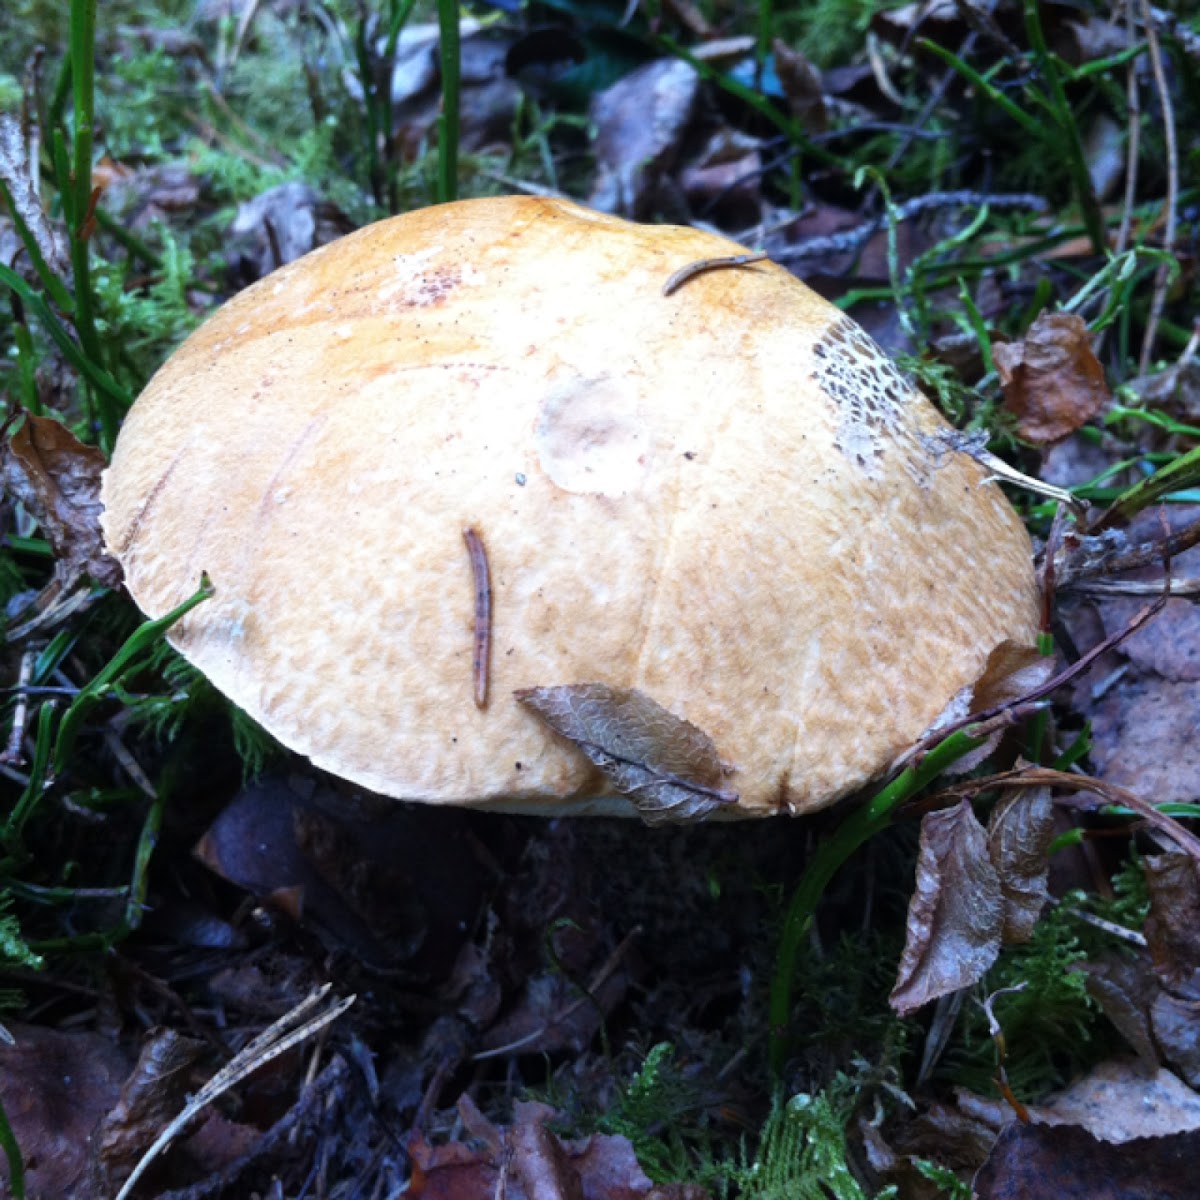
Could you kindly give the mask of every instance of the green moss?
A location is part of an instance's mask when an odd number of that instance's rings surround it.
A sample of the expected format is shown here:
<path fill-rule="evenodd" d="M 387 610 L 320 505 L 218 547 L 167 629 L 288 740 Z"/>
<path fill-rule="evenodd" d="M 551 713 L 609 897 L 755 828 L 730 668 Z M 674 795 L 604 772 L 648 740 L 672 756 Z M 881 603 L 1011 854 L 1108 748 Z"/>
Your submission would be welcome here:
<path fill-rule="evenodd" d="M 998 996 L 993 1008 L 1004 1034 L 1006 1048 L 1005 1071 L 1015 1094 L 1023 1100 L 1033 1101 L 1086 1070 L 1110 1040 L 1107 1024 L 1088 994 L 1085 975 L 1074 968 L 1088 957 L 1081 941 L 1081 923 L 1062 905 L 1045 913 L 1027 945 L 1006 947 L 994 968 L 987 975 L 984 986 L 988 993 L 1024 985 L 1023 990 Z M 954 1041 L 941 1063 L 937 1074 L 947 1082 L 986 1094 L 995 1094 L 996 1057 L 985 1014 L 977 1000 L 964 1005 Z"/>

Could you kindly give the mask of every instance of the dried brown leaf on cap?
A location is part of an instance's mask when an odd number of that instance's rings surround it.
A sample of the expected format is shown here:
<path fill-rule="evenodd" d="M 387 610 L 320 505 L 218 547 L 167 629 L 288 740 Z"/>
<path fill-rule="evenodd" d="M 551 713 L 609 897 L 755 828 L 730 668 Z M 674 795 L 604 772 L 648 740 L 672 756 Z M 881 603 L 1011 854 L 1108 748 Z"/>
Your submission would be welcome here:
<path fill-rule="evenodd" d="M 1016 416 L 1019 434 L 1033 443 L 1050 443 L 1065 437 L 1094 417 L 1110 397 L 1103 369 L 1091 347 L 1091 336 L 1084 321 L 1076 313 L 1044 312 L 1037 317 L 1023 339 L 1013 343 L 998 343 L 993 346 L 993 357 L 998 370 L 1006 407 Z"/>
<path fill-rule="evenodd" d="M 0 451 L 0 482 L 9 496 L 20 502 L 35 521 L 50 544 L 54 555 L 56 582 L 65 592 L 86 576 L 108 587 L 119 586 L 122 576 L 119 563 L 105 552 L 100 526 L 100 478 L 106 462 L 100 450 L 80 442 L 63 424 L 51 418 L 27 414 Z"/>
<path fill-rule="evenodd" d="M 723 763 L 711 738 L 703 730 L 676 715 L 636 689 L 611 687 L 600 682 L 519 690 L 515 698 L 538 714 L 550 727 L 573 744 L 609 777 L 615 787 L 633 800 L 641 816 L 649 824 L 703 819 L 721 806 L 737 803 L 738 794 L 724 786 L 731 769 Z"/>

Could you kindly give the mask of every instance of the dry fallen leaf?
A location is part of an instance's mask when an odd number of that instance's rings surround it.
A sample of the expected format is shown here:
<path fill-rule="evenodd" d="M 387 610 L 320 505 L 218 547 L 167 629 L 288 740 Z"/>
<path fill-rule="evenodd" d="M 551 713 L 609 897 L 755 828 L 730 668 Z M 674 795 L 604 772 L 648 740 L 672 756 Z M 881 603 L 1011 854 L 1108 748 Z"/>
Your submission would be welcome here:
<path fill-rule="evenodd" d="M 227 253 L 239 281 L 251 282 L 319 247 L 351 232 L 353 225 L 335 205 L 323 199 L 308 185 L 299 181 L 291 181 L 271 188 L 240 204 L 228 233 L 230 244 Z"/>
<path fill-rule="evenodd" d="M 1035 646 L 1021 644 L 1006 638 L 994 648 L 989 655 L 983 671 L 973 685 L 970 706 L 971 715 L 986 712 L 1005 704 L 1019 701 L 1047 683 L 1054 673 L 1055 659 L 1044 654 Z"/>
<path fill-rule="evenodd" d="M 84 1200 L 97 1194 L 88 1179 L 93 1151 L 91 1135 L 99 1120 L 111 1109 L 130 1064 L 111 1036 L 80 1031 L 70 1032 L 5 1021 L 16 1045 L 0 1044 L 0 1099 L 24 1158 L 28 1200 Z M 9 1195 L 7 1162 L 0 1155 L 0 1195 Z"/>
<path fill-rule="evenodd" d="M 71 277 L 71 269 L 63 238 L 48 219 L 37 191 L 38 165 L 30 162 L 28 141 L 19 121 L 13 113 L 0 113 L 0 180 L 6 185 L 15 215 L 23 220 L 39 251 L 54 273 L 69 284 Z M 28 269 L 27 255 L 21 254 L 22 269 Z"/>
<path fill-rule="evenodd" d="M 1183 999 L 1193 1001 L 1200 1000 L 1200 867 L 1192 857 L 1179 851 L 1144 857 L 1143 862 L 1150 895 L 1150 911 L 1144 923 L 1144 931 L 1157 975 L 1163 986 Z"/>
<path fill-rule="evenodd" d="M 995 806 L 989 819 L 987 833 L 989 855 L 998 875 L 1003 899 L 1003 918 L 1002 941 L 1009 944 L 1029 941 L 1042 909 L 1048 899 L 1047 880 L 1049 868 L 1048 850 L 1054 835 L 1054 811 L 1049 787 L 1016 790 L 1005 795 Z"/>
<path fill-rule="evenodd" d="M 0 486 L 26 508 L 50 543 L 56 560 L 55 574 L 60 587 L 66 592 L 85 575 L 108 587 L 119 586 L 122 576 L 119 564 L 105 553 L 98 519 L 101 508 L 99 497 L 100 475 L 105 466 L 104 456 L 98 449 L 84 445 L 66 427 L 54 419 L 29 414 L 0 451 Z"/>
<path fill-rule="evenodd" d="M 1102 367 L 1092 350 L 1086 323 L 1074 313 L 1040 313 L 1022 341 L 992 346 L 1007 407 L 1016 415 L 1021 436 L 1034 443 L 1051 443 L 1067 436 L 1094 416 L 1109 397 Z"/>
<path fill-rule="evenodd" d="M 636 689 L 616 688 L 597 683 L 523 689 L 515 693 L 517 699 L 531 709 L 556 732 L 570 741 L 607 775 L 617 789 L 631 798 L 648 824 L 701 820 L 722 805 L 735 803 L 738 795 L 722 788 L 727 770 L 708 735 L 691 723 L 679 717 Z"/>
<path fill-rule="evenodd" d="M 1075 1125 L 1110 1143 L 1124 1143 L 1138 1138 L 1159 1137 L 1200 1130 L 1200 1096 L 1168 1070 L 1147 1068 L 1136 1060 L 1110 1060 L 1099 1065 L 1044 1104 L 1030 1107 L 1030 1112 L 1036 1122 L 1045 1125 Z"/>
<path fill-rule="evenodd" d="M 594 208 L 637 219 L 649 219 L 660 183 L 675 161 L 691 121 L 699 94 L 699 76 L 692 66 L 674 57 L 644 64 L 593 98 L 590 117 L 596 131 L 593 146 L 598 168 L 596 183 L 588 203 Z"/>
<path fill-rule="evenodd" d="M 1153 1000 L 1150 1012 L 1150 1023 L 1154 1039 L 1166 1062 L 1193 1088 L 1200 1088 L 1200 1014 L 1195 1001 L 1177 998 L 1161 988 Z"/>
<path fill-rule="evenodd" d="M 905 1017 L 931 1000 L 976 983 L 998 957 L 1004 920 L 1004 906 L 1000 881 L 988 855 L 988 838 L 966 800 L 953 808 L 929 814 L 922 820 L 915 889 L 908 910 L 906 943 L 890 1002 L 900 1015 Z"/>
<path fill-rule="evenodd" d="M 192 1080 L 189 1072 L 207 1049 L 202 1041 L 184 1036 L 171 1029 L 159 1029 L 151 1033 L 141 1049 L 137 1064 L 122 1086 L 116 1103 L 99 1124 L 92 1137 L 97 1157 L 97 1167 L 107 1192 L 115 1192 L 162 1130 L 185 1102 Z"/>
<path fill-rule="evenodd" d="M 1155 990 L 1155 984 L 1144 958 L 1121 957 L 1115 954 L 1081 964 L 1075 969 L 1083 972 L 1088 993 L 1147 1068 L 1153 1070 L 1159 1065 L 1159 1053 L 1152 1037 L 1149 1012 Z"/>
<path fill-rule="evenodd" d="M 760 139 L 725 126 L 715 132 L 698 154 L 679 174 L 679 183 L 693 211 L 726 227 L 751 226 L 761 219 L 763 159 Z"/>
<path fill-rule="evenodd" d="M 821 74 L 812 62 L 800 51 L 793 49 L 777 37 L 773 43 L 773 55 L 775 67 L 792 115 L 800 122 L 808 133 L 824 132 L 829 123 Z"/>
<path fill-rule="evenodd" d="M 1194 1163 L 1200 1151 L 1200 1132 L 1153 1138 L 1140 1138 L 1117 1145 L 1099 1140 L 1079 1127 L 1030 1125 L 1014 1122 L 1002 1132 L 988 1161 L 973 1180 L 976 1200 L 1028 1200 L 1035 1197 L 1085 1197 L 1089 1200 L 1194 1200 L 1196 1193 Z"/>
<path fill-rule="evenodd" d="M 465 1094 L 458 1102 L 460 1120 L 473 1145 L 457 1142 L 434 1147 L 418 1131 L 411 1134 L 406 1145 L 414 1166 L 407 1193 L 414 1200 L 492 1200 L 499 1195 L 511 1200 L 707 1200 L 709 1192 L 693 1185 L 654 1185 L 639 1165 L 630 1142 L 622 1136 L 600 1135 L 569 1141 L 561 1140 L 545 1126 L 559 1114 L 547 1106 L 521 1101 L 514 1106 L 514 1125 L 505 1128 L 493 1125 Z"/>
<path fill-rule="evenodd" d="M 1200 755 L 1179 752 L 1181 747 L 1190 745 L 1200 724 L 1200 607 L 1190 597 L 1172 596 L 1157 615 L 1104 656 L 1074 685 L 1071 702 L 1079 718 L 1092 721 L 1091 759 L 1095 775 L 1161 802 L 1191 801 L 1200 795 Z M 1126 575 L 1150 590 L 1151 595 L 1072 597 L 1060 605 L 1058 613 L 1080 654 L 1091 650 L 1102 638 L 1122 633 L 1163 587 L 1162 568 L 1153 564 Z M 1099 562 L 1108 544 L 1111 556 L 1141 558 L 1143 548 L 1165 537 L 1185 537 L 1200 517 L 1200 506 L 1179 504 L 1138 513 L 1126 529 L 1107 530 L 1086 555 Z M 1200 549 L 1199 545 L 1177 554 L 1170 564 L 1176 581 L 1200 577 Z M 1070 556 L 1056 566 L 1060 578 L 1073 570 L 1086 576 L 1089 557 L 1073 567 Z M 1104 568 L 1098 576 L 1104 582 L 1112 573 Z"/>

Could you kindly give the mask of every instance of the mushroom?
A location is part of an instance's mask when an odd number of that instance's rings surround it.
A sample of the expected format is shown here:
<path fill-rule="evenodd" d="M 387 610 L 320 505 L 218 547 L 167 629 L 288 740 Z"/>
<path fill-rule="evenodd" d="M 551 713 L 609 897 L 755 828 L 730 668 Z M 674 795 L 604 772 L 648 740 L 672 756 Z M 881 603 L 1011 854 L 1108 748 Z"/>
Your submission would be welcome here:
<path fill-rule="evenodd" d="M 769 261 L 692 273 L 669 295 L 662 285 L 687 264 L 735 255 L 741 248 L 707 231 L 636 225 L 556 199 L 512 197 L 456 202 L 381 221 L 291 263 L 230 300 L 158 372 L 130 412 L 103 483 L 104 532 L 140 608 L 158 617 L 188 597 L 205 570 L 216 592 L 172 629 L 175 647 L 281 742 L 330 772 L 390 797 L 519 811 L 633 813 L 637 805 L 514 693 L 556 685 L 589 685 L 584 695 L 640 700 L 716 748 L 726 816 L 819 810 L 877 777 L 974 681 L 997 644 L 1033 641 L 1039 613 L 1029 540 L 1020 520 L 982 468 L 952 446 L 949 427 L 859 326 Z"/>

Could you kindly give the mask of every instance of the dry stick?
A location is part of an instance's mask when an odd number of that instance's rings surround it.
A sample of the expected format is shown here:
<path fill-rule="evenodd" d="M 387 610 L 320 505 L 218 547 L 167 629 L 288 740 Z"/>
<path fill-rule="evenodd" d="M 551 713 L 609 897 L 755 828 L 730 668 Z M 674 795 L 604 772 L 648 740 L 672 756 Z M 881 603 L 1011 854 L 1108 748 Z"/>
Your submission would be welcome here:
<path fill-rule="evenodd" d="M 897 767 L 922 759 L 928 751 L 960 729 L 974 727 L 973 736 L 983 739 L 1000 729 L 1011 725 L 1029 713 L 1038 702 L 1085 671 L 1103 654 L 1119 645 L 1145 624 L 1165 606 L 1167 594 L 1161 590 L 1154 602 L 1140 610 L 1124 628 L 1104 639 L 1074 663 L 1044 683 L 1035 687 L 1015 701 L 1005 701 L 991 708 L 964 717 L 936 730 L 900 756 L 892 766 Z M 956 795 L 957 789 L 946 789 Z"/>
<path fill-rule="evenodd" d="M 595 997 L 597 991 L 615 971 L 633 943 L 643 932 L 642 926 L 638 925 L 633 928 L 603 962 L 589 981 L 586 989 L 581 989 L 584 994 L 552 1016 L 537 1029 L 508 1044 L 472 1054 L 471 1061 L 480 1061 L 510 1053 L 540 1038 L 549 1030 L 560 1025 L 587 1003 L 599 1007 Z"/>
<path fill-rule="evenodd" d="M 23 761 L 22 748 L 28 718 L 29 702 L 29 694 L 28 690 L 34 664 L 35 656 L 32 651 L 25 651 L 21 658 L 17 688 L 17 698 L 15 703 L 12 728 L 6 748 L 0 756 L 0 763 L 18 765 Z"/>
<path fill-rule="evenodd" d="M 1142 949 L 1147 948 L 1148 943 L 1144 934 L 1120 925 L 1077 907 L 1065 906 L 1061 910 L 1070 916 L 1094 927 L 1120 940 L 1124 940 Z M 1051 896 L 1048 903 L 1056 906 L 1060 902 Z"/>
<path fill-rule="evenodd" d="M 1047 787 L 1073 791 L 1095 792 L 1107 802 L 1128 808 L 1179 845 L 1181 849 L 1200 863 L 1200 838 L 1193 834 L 1175 818 L 1159 810 L 1149 801 L 1119 786 L 1095 777 L 1075 774 L 1044 767 L 1025 767 L 973 781 L 969 784 L 947 789 L 949 795 L 970 795 L 996 787 Z M 1054 803 L 1073 803 L 1056 797 Z"/>
<path fill-rule="evenodd" d="M 993 1011 L 994 1000 L 1003 995 L 1019 993 L 1028 986 L 1026 981 L 1017 985 L 1000 989 L 992 993 L 981 1002 L 988 1022 L 989 1032 L 996 1050 L 996 1077 L 994 1081 L 1003 1098 L 1011 1107 L 1019 1121 L 1026 1124 L 1030 1122 L 1030 1114 L 1024 1105 L 1013 1092 L 1005 1071 L 1006 1043 L 1002 1028 Z"/>
<path fill-rule="evenodd" d="M 1136 199 L 1140 145 L 1140 90 L 1138 86 L 1136 62 L 1131 60 L 1128 64 L 1126 86 L 1129 115 L 1127 135 L 1127 155 L 1122 213 L 1114 253 L 1118 257 L 1126 252 L 1128 248 Z M 1126 0 L 1126 22 L 1130 42 L 1136 41 L 1136 19 L 1134 11 L 1135 0 Z"/>
<path fill-rule="evenodd" d="M 970 190 L 945 192 L 935 192 L 913 198 L 895 208 L 899 219 L 907 219 L 929 209 L 956 207 L 978 208 L 986 205 L 994 209 L 1013 208 L 1044 212 L 1049 206 L 1043 197 L 1030 193 L 992 193 Z M 813 238 L 772 251 L 770 257 L 774 262 L 785 263 L 818 255 L 844 253 L 856 250 L 885 225 L 887 215 L 880 215 L 844 232 Z"/>
<path fill-rule="evenodd" d="M 1169 253 L 1173 250 L 1176 234 L 1178 187 L 1178 153 L 1173 106 L 1166 81 L 1157 29 L 1153 22 L 1148 0 L 1140 0 L 1147 43 L 1156 88 L 1161 106 L 1167 157 L 1167 186 L 1164 243 Z M 1169 264 L 1161 263 L 1156 272 L 1152 302 L 1139 360 L 1139 372 L 1143 375 L 1147 373 L 1161 316 L 1165 306 L 1169 275 Z"/>
<path fill-rule="evenodd" d="M 141 1158 L 114 1200 L 126 1200 L 150 1164 L 170 1143 L 196 1114 L 226 1091 L 263 1065 L 305 1040 L 337 1018 L 355 1002 L 353 995 L 338 1000 L 323 1012 L 305 1019 L 307 1013 L 327 995 L 333 985 L 324 984 L 249 1043 L 190 1099 L 178 1116 L 172 1120 Z"/>
<path fill-rule="evenodd" d="M 1168 561 L 1200 543 L 1200 518 L 1160 539 L 1144 543 L 1130 550 L 1090 563 L 1084 555 L 1084 566 L 1076 566 L 1068 557 L 1058 566 L 1058 588 L 1075 587 L 1077 581 L 1090 580 L 1098 576 L 1109 576 L 1148 566 L 1159 560 Z M 1155 589 L 1161 592 L 1164 586 L 1159 582 Z"/>
<path fill-rule="evenodd" d="M 104 737 L 105 744 L 120 766 L 140 790 L 152 801 L 159 798 L 155 786 L 132 753 L 124 744 L 118 731 L 110 726 L 105 730 Z"/>
<path fill-rule="evenodd" d="M 1107 596 L 1143 596 L 1162 593 L 1163 585 L 1156 580 L 1140 581 L 1086 579 L 1071 585 L 1071 590 L 1084 595 Z M 1200 579 L 1176 579 L 1170 582 L 1169 593 L 1172 597 L 1187 597 L 1200 596 Z"/>
<path fill-rule="evenodd" d="M 914 127 L 925 128 L 933 114 L 941 103 L 958 73 L 948 66 L 932 89 L 926 102 L 913 123 Z M 897 52 L 902 57 L 907 55 L 925 17 L 929 11 L 929 7 L 925 7 L 911 27 L 906 31 Z M 914 139 L 909 135 L 900 139 L 883 169 L 885 175 L 893 169 L 909 151 Z M 978 36 L 973 29 L 958 46 L 957 54 L 960 59 L 965 59 L 972 49 Z M 863 199 L 862 209 L 868 210 L 874 206 L 879 196 L 879 183 L 873 183 Z"/>
<path fill-rule="evenodd" d="M 1042 600 L 1040 629 L 1047 633 L 1051 628 L 1057 588 L 1056 555 L 1060 545 L 1066 509 L 1061 503 L 1056 506 L 1055 513 L 1043 553 L 1042 589 Z"/>
<path fill-rule="evenodd" d="M 328 1104 L 337 1087 L 344 1084 L 349 1071 L 345 1059 L 339 1055 L 334 1057 L 304 1091 L 291 1108 L 263 1133 L 247 1151 L 194 1184 L 160 1194 L 158 1200 L 206 1200 L 211 1196 L 232 1195 L 232 1187 L 249 1168 L 277 1151 L 288 1154 L 292 1160 L 296 1157 L 300 1135 L 308 1134 L 321 1116 L 320 1110 Z M 311 1144 L 305 1139 L 302 1145 Z"/>
<path fill-rule="evenodd" d="M 474 687 L 474 700 L 477 707 L 483 709 L 487 704 L 489 685 L 492 624 L 492 595 L 489 567 L 484 544 L 477 531 L 472 526 L 463 530 L 463 536 L 468 552 L 472 571 L 475 600 L 472 668 Z"/>

